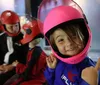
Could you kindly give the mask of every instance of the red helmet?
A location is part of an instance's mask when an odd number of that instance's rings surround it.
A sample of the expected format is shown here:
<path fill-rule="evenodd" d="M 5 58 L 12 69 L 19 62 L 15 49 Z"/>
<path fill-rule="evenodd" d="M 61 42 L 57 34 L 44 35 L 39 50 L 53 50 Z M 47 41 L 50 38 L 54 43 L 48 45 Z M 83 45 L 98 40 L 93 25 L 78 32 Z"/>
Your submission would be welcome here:
<path fill-rule="evenodd" d="M 19 16 L 14 12 L 9 10 L 4 11 L 1 15 L 1 20 L 2 24 L 14 24 L 20 22 Z"/>
<path fill-rule="evenodd" d="M 38 22 L 40 21 L 35 20 L 31 20 L 33 21 L 30 21 L 22 26 L 22 28 L 25 32 L 26 33 L 25 36 L 21 41 L 22 44 L 25 44 L 32 41 L 34 39 L 38 38 L 42 38 L 43 36 L 41 33 L 40 28 L 39 30 Z"/>
<path fill-rule="evenodd" d="M 4 31 L 10 36 L 15 36 L 19 34 L 20 30 L 20 22 L 19 24 L 20 20 L 19 17 L 15 12 L 8 10 L 4 11 L 1 15 L 1 22 L 4 26 Z M 11 33 L 8 31 L 7 30 L 5 26 L 7 24 L 17 24 L 17 22 L 19 26 L 18 31 L 17 33 Z M 16 28 L 16 30 L 17 30 L 17 29 Z"/>

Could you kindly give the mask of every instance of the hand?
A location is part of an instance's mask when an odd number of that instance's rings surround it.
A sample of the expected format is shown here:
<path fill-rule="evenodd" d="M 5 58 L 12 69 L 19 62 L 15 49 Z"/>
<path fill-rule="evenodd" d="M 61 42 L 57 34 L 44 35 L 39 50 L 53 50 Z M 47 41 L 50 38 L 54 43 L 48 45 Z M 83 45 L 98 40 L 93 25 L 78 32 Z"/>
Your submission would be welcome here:
<path fill-rule="evenodd" d="M 92 67 L 88 67 L 84 69 L 83 69 L 81 77 L 83 78 L 81 79 L 83 79 L 88 83 L 91 85 L 98 85 L 98 71 L 100 68 L 100 57 L 97 62 L 95 67 L 90 66 Z"/>
<path fill-rule="evenodd" d="M 46 61 L 49 68 L 54 69 L 56 67 L 57 61 L 56 57 L 52 54 L 48 57 L 46 57 Z"/>
<path fill-rule="evenodd" d="M 13 62 L 12 65 L 12 66 L 16 67 L 19 62 L 17 60 Z"/>
<path fill-rule="evenodd" d="M 4 66 L 2 65 L 0 65 L 0 74 L 4 73 Z"/>
<path fill-rule="evenodd" d="M 4 71 L 3 72 L 5 73 L 12 70 L 14 68 L 11 64 L 9 65 L 4 65 L 3 68 L 4 66 Z"/>
<path fill-rule="evenodd" d="M 4 66 L 2 65 L 0 65 L 0 71 L 3 71 L 4 70 Z"/>

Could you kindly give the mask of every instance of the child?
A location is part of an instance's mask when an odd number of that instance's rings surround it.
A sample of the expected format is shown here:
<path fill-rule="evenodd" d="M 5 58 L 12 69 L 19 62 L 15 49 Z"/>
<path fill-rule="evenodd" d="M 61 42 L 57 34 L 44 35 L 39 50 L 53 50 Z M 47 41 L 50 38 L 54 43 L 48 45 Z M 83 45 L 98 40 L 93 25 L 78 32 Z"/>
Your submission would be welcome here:
<path fill-rule="evenodd" d="M 27 54 L 25 52 L 25 51 L 27 47 L 25 45 L 25 49 L 24 47 L 20 45 L 20 46 L 16 44 L 20 39 L 22 37 L 20 33 L 20 23 L 19 16 L 14 12 L 10 10 L 4 10 L 6 11 L 2 12 L 1 17 L 0 16 L 1 23 L 3 27 L 1 28 L 3 28 L 2 31 L 2 35 L 0 35 L 0 85 L 4 85 L 2 84 L 6 82 L 5 81 L 9 79 L 11 76 L 15 74 L 15 70 L 13 65 L 12 67 L 12 62 L 16 60 L 21 61 L 19 62 L 23 62 L 25 57 L 23 59 L 23 55 Z M 21 53 L 20 51 L 21 49 Z"/>
<path fill-rule="evenodd" d="M 16 73 L 20 75 L 18 79 L 14 82 L 14 80 L 12 84 L 7 83 L 4 85 L 18 85 L 16 84 L 25 85 L 43 85 L 45 82 L 46 81 L 44 77 L 44 73 L 43 75 L 46 65 L 46 55 L 39 46 L 36 45 L 40 42 L 40 38 L 44 35 L 41 35 L 40 30 L 39 31 L 37 20 L 33 20 L 29 22 L 23 26 L 24 34 L 24 36 L 22 40 L 21 41 L 22 45 L 23 44 L 29 43 L 29 50 L 27 56 L 27 60 L 26 65 L 19 63 L 21 62 L 16 61 L 11 64 L 14 66 L 16 66 Z M 8 81 L 8 82 L 14 78 L 14 76 L 9 80 Z"/>
<path fill-rule="evenodd" d="M 91 78 L 92 77 L 86 77 L 86 68 L 92 70 L 91 69 L 86 67 L 94 66 L 94 62 L 89 58 L 87 56 L 88 51 L 90 47 L 91 39 L 91 33 L 90 29 L 87 24 L 86 21 L 81 13 L 76 9 L 71 6 L 62 6 L 64 5 L 53 8 L 50 12 L 49 12 L 44 22 L 43 31 L 43 32 L 46 37 L 52 49 L 53 54 L 50 55 L 52 56 L 47 57 L 46 62 L 47 60 L 47 67 L 45 72 L 45 76 L 49 84 L 50 85 L 97 85 L 98 78 L 97 74 L 97 70 L 94 72 L 96 76 Z M 88 81 L 88 78 L 91 80 Z M 93 81 L 89 81 L 92 80 L 94 81 L 92 82 Z M 99 60 L 98 62 L 100 62 Z M 93 68 L 95 67 L 91 67 Z M 81 76 L 82 74 L 82 78 Z M 98 85 L 100 85 L 99 83 Z"/>
<path fill-rule="evenodd" d="M 2 35 L 3 27 L 2 23 L 1 22 L 1 18 L 0 21 L 0 37 Z"/>
<path fill-rule="evenodd" d="M 0 22 L 0 37 L 6 32 L 3 32 L 3 26 L 1 22 L 1 19 Z M 2 54 L 3 56 L 2 51 L 2 49 L 0 49 L 0 57 L 1 55 L 0 60 L 0 66 L 3 62 L 3 59 Z M 1 42 L 0 45 L 1 47 Z M 0 69 L 1 69 L 1 68 L 0 67 Z"/>

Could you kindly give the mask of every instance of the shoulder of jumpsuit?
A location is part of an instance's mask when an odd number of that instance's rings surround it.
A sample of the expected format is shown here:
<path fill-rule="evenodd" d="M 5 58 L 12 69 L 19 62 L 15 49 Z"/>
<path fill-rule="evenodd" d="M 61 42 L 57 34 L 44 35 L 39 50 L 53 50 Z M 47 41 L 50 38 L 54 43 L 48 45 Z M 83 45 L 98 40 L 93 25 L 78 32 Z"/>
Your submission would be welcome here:
<path fill-rule="evenodd" d="M 3 45 L 6 41 L 7 43 L 7 38 L 8 36 L 5 32 L 4 34 L 0 36 L 0 42 L 1 46 L 3 42 Z"/>
<path fill-rule="evenodd" d="M 6 37 L 8 36 L 5 32 L 1 32 L 0 35 L 0 37 L 5 36 L 3 37 L 7 36 Z"/>
<path fill-rule="evenodd" d="M 93 66 L 94 67 L 95 66 L 95 62 L 87 56 L 84 60 L 77 64 L 75 64 L 79 67 L 81 68 L 79 69 L 83 69 L 87 67 Z"/>
<path fill-rule="evenodd" d="M 83 61 L 77 64 L 69 64 L 64 62 L 60 60 L 59 59 L 57 65 L 55 69 L 59 70 L 63 70 L 65 67 L 70 68 L 71 68 L 75 67 L 76 69 L 76 67 L 80 69 L 80 71 L 87 67 L 91 66 L 95 66 L 95 63 L 88 57 L 86 57 Z M 49 69 L 50 69 L 50 68 L 49 67 Z M 52 69 L 51 68 L 51 70 L 52 70 Z"/>
<path fill-rule="evenodd" d="M 5 31 L 0 31 L 0 36 L 2 36 L 6 34 Z"/>

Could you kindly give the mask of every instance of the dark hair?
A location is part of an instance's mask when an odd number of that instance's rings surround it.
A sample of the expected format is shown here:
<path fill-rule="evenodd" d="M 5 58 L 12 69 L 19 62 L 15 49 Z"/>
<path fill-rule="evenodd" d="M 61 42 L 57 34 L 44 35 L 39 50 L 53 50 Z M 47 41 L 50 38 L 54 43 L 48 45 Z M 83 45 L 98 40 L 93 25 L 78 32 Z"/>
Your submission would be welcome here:
<path fill-rule="evenodd" d="M 65 32 L 66 32 L 66 33 L 73 42 L 76 43 L 73 39 L 73 37 L 76 37 L 80 39 L 84 44 L 85 46 L 85 40 L 86 42 L 85 37 L 85 35 L 83 33 L 79 24 L 76 24 L 72 25 L 68 25 L 61 29 Z"/>

